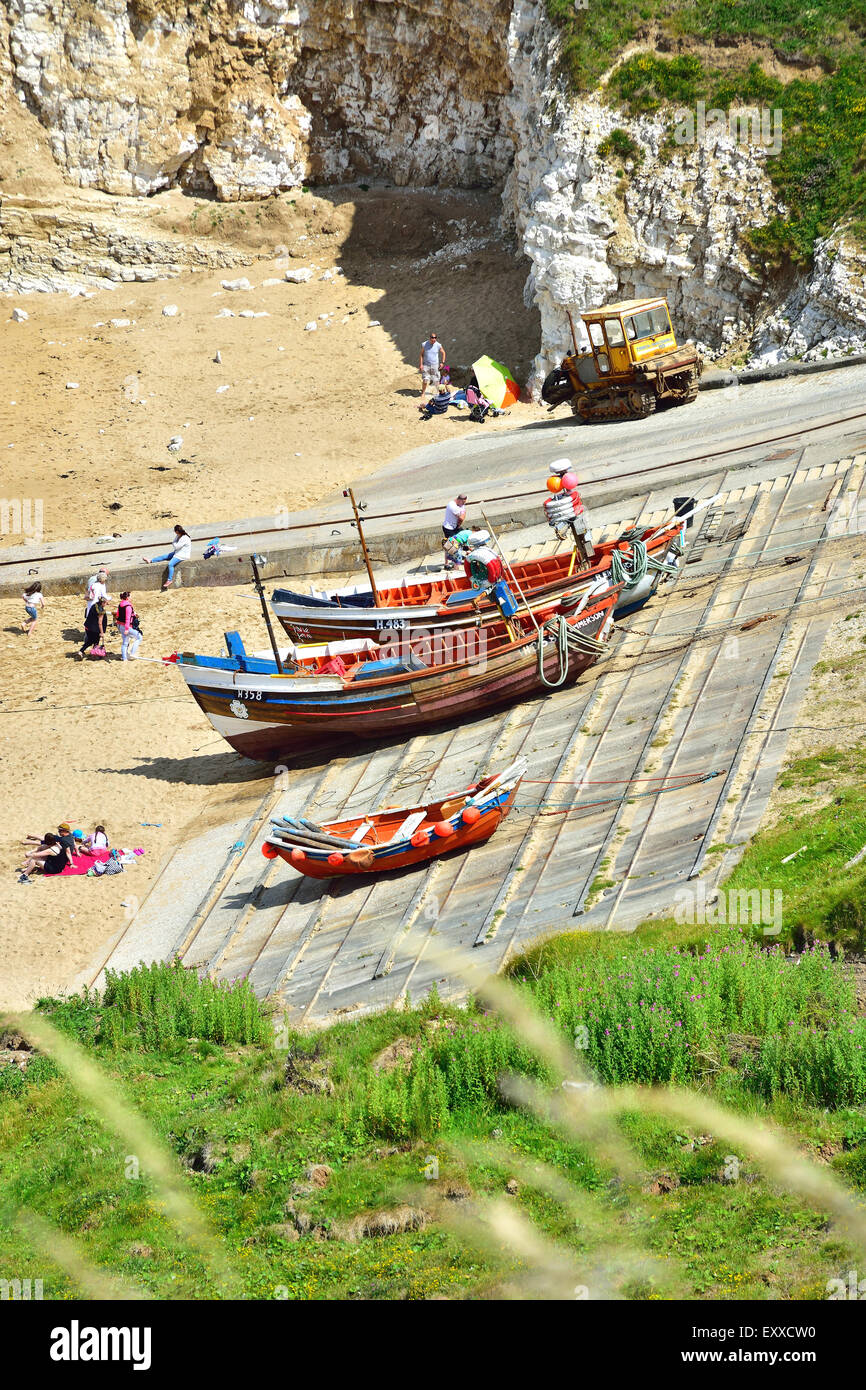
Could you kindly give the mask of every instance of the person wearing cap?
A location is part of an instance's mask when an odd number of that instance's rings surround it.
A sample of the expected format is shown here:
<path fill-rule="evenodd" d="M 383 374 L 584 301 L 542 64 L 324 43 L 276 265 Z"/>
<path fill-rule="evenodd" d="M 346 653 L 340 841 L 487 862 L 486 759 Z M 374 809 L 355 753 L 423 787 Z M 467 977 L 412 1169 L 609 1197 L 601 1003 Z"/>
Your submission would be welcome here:
<path fill-rule="evenodd" d="M 92 606 L 101 599 L 107 602 L 109 598 L 107 589 L 108 571 L 105 567 L 101 567 L 88 581 L 86 592 L 85 623 Z"/>
<path fill-rule="evenodd" d="M 73 858 L 80 852 L 80 846 L 77 841 L 68 822 L 61 822 L 57 828 L 57 837 L 61 845 L 68 851 L 70 864 Z"/>
<path fill-rule="evenodd" d="M 422 378 L 421 402 L 423 403 L 429 389 L 440 383 L 440 368 L 445 358 L 445 351 L 435 332 L 429 332 L 428 337 L 421 345 L 419 361 L 419 368 Z"/>
<path fill-rule="evenodd" d="M 454 499 L 448 502 L 445 509 L 442 526 L 443 537 L 445 541 L 449 540 L 462 528 L 465 521 L 467 499 L 467 495 L 461 493 Z M 454 561 L 446 551 L 445 568 L 449 569 L 454 568 Z"/>

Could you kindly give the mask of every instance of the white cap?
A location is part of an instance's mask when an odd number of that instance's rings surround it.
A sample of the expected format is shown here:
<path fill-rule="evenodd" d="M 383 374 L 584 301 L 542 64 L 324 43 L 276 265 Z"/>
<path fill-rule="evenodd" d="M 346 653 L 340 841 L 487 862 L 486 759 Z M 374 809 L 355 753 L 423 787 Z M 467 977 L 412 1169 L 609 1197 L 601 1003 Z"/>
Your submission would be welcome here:
<path fill-rule="evenodd" d="M 549 466 L 550 472 L 557 474 L 563 474 L 572 469 L 573 466 L 570 459 L 564 458 L 553 461 Z"/>
<path fill-rule="evenodd" d="M 490 540 L 490 534 L 485 529 L 477 532 L 471 533 L 466 543 L 470 547 L 474 548 L 478 546 L 486 545 Z"/>

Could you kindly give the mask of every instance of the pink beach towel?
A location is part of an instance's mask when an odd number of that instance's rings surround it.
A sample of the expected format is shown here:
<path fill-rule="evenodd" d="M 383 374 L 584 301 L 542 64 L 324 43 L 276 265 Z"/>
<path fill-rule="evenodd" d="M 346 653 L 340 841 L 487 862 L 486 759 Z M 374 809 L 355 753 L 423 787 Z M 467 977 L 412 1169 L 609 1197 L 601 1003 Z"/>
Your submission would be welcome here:
<path fill-rule="evenodd" d="M 74 857 L 72 865 L 68 865 L 64 868 L 59 876 L 72 876 L 83 875 L 98 862 L 106 862 L 110 857 L 110 850 L 104 849 L 97 849 L 91 853 L 84 851 Z"/>

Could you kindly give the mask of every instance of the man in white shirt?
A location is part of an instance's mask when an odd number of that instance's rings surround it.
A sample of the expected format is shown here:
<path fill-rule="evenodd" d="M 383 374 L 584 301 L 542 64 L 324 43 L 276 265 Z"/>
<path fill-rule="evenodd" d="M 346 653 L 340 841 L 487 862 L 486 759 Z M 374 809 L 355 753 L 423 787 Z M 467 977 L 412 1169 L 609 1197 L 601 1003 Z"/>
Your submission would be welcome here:
<path fill-rule="evenodd" d="M 440 376 L 440 367 L 445 358 L 445 351 L 435 332 L 430 332 L 427 339 L 422 343 L 419 361 L 419 367 L 422 377 L 421 403 L 423 404 L 429 388 L 439 384 Z"/>
<path fill-rule="evenodd" d="M 92 576 L 87 583 L 86 597 L 85 620 L 93 605 L 101 599 L 107 602 L 109 598 L 106 585 L 108 578 L 108 571 L 104 568 L 100 568 L 96 575 Z"/>
<path fill-rule="evenodd" d="M 446 506 L 442 526 L 443 536 L 446 541 L 462 528 L 465 520 L 467 499 L 466 494 L 458 494 L 456 498 L 448 502 Z M 444 568 L 452 570 L 455 566 L 452 556 L 446 552 Z"/>

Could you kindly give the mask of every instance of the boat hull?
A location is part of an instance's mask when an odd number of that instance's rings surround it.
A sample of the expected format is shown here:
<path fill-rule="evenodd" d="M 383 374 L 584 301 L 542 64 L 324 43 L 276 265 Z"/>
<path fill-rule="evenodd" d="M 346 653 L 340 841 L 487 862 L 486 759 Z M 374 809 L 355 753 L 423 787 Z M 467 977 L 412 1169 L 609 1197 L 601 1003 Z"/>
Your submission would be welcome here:
<path fill-rule="evenodd" d="M 465 575 L 383 591 L 383 607 L 358 607 L 322 602 L 283 601 L 277 589 L 270 604 L 287 635 L 299 645 L 367 638 L 386 643 L 401 635 L 415 635 L 420 631 L 446 632 L 500 621 L 501 615 L 495 603 L 486 597 L 473 602 Z M 523 598 L 539 622 L 554 611 L 566 593 L 575 592 L 610 570 L 610 553 L 621 543 L 612 541 L 598 548 L 592 567 L 572 574 L 573 557 L 570 552 L 549 556 L 540 561 L 515 563 L 512 568 Z M 652 568 L 637 584 L 624 586 L 615 610 L 619 617 L 640 607 L 654 594 L 664 576 L 661 571 Z M 653 558 L 676 562 L 675 543 L 681 532 L 681 525 L 673 525 L 648 544 L 648 552 Z M 648 540 L 653 534 L 648 528 L 643 534 Z M 468 595 L 465 604 L 458 601 L 462 594 Z M 509 574 L 505 580 L 513 587 Z"/>
<path fill-rule="evenodd" d="M 485 656 L 476 647 L 474 657 L 388 678 L 357 682 L 330 676 L 255 675 L 236 671 L 214 671 L 196 664 L 195 656 L 178 657 L 178 664 L 194 698 L 217 731 L 238 752 L 250 758 L 276 762 L 341 738 L 379 739 L 413 735 L 421 729 L 467 717 L 544 692 L 548 688 L 539 675 L 537 639 L 534 629 Z M 618 590 L 609 589 L 581 614 L 568 619 L 568 630 L 600 643 L 608 639 Z M 567 649 L 564 685 L 572 683 L 598 658 L 598 651 Z M 560 676 L 560 657 L 554 642 L 546 642 L 542 669 L 551 684 Z M 473 634 L 464 633 L 459 640 L 467 645 Z"/>
<path fill-rule="evenodd" d="M 474 824 L 461 826 L 444 839 L 432 833 L 424 845 L 417 846 L 407 842 L 395 846 L 385 845 L 372 847 L 372 863 L 364 864 L 345 855 L 341 864 L 331 865 L 328 851 L 306 850 L 302 860 L 293 860 L 291 847 L 272 845 L 274 852 L 294 869 L 309 877 L 320 879 L 339 877 L 368 876 L 372 873 L 382 873 L 415 866 L 440 857 L 444 854 L 467 849 L 484 842 L 492 836 L 512 808 L 517 790 L 516 786 L 505 792 L 497 805 L 484 812 Z"/>

